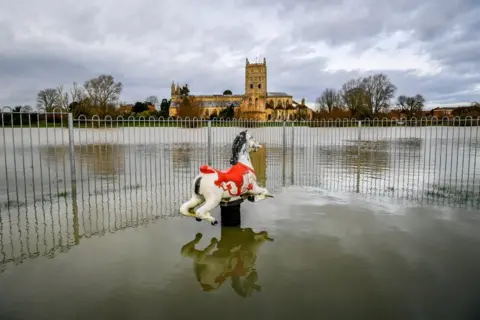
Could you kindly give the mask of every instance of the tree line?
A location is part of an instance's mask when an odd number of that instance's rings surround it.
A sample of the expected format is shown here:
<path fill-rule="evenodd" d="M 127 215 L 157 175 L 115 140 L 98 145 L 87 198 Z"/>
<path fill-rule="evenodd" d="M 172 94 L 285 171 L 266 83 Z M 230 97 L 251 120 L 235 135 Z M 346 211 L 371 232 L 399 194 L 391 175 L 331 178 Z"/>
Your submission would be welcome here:
<path fill-rule="evenodd" d="M 147 118 L 151 116 L 168 118 L 171 104 L 171 99 L 163 98 L 160 102 L 157 96 L 152 95 L 141 101 L 137 101 L 132 105 L 120 102 L 120 96 L 123 90 L 123 83 L 115 81 L 113 76 L 104 74 L 97 77 L 85 81 L 83 85 L 74 82 L 69 91 L 65 90 L 63 85 L 60 85 L 55 88 L 48 88 L 40 90 L 37 94 L 36 99 L 36 107 L 47 112 L 59 111 L 72 113 L 74 118 L 84 115 L 83 116 L 90 118 L 96 115 L 103 119 L 107 116 L 114 117 L 121 115 L 125 117 L 134 116 Z M 188 117 L 202 117 L 205 109 L 201 108 L 201 101 L 194 96 L 191 95 L 187 83 L 180 88 L 180 96 L 178 112 L 178 116 L 183 118 Z M 235 118 L 233 105 L 225 104 L 218 114 L 214 112 L 206 118 Z M 31 113 L 36 111 L 29 105 L 23 106 L 19 105 L 14 107 L 7 106 L 14 112 L 20 112 Z M 26 114 L 23 118 L 27 124 L 28 120 L 36 122 L 36 117 L 29 117 Z M 21 121 L 19 115 L 13 115 L 14 123 L 17 124 Z M 231 90 L 225 90 L 223 95 L 232 95 Z M 47 120 L 53 120 L 53 116 L 49 116 Z M 5 121 L 10 122 L 8 116 Z"/>
<path fill-rule="evenodd" d="M 316 100 L 317 110 L 314 116 L 319 119 L 326 118 L 351 118 L 353 117 L 357 119 L 389 117 L 389 113 L 394 113 L 409 119 L 415 117 L 420 118 L 426 114 L 423 113 L 426 99 L 420 94 L 416 94 L 412 96 L 404 95 L 399 95 L 394 103 L 391 103 L 397 92 L 397 88 L 390 80 L 387 75 L 381 73 L 370 75 L 371 76 L 352 78 L 342 85 L 340 89 L 330 88 L 326 88 Z M 473 117 L 480 116 L 479 110 L 480 106 L 479 102 L 473 102 L 470 107 L 456 108 L 453 112 L 453 116 L 457 116 L 464 117 L 468 115 Z"/>
<path fill-rule="evenodd" d="M 413 96 L 402 95 L 398 96 L 396 102 L 392 104 L 392 100 L 397 92 L 397 88 L 385 74 L 380 73 L 373 75 L 351 79 L 343 84 L 340 89 L 326 88 L 316 100 L 317 109 L 314 113 L 314 118 L 318 119 L 331 118 L 349 118 L 354 117 L 358 119 L 389 117 L 389 113 L 395 112 L 406 118 L 422 117 L 425 103 L 425 99 L 420 93 Z M 123 84 L 117 81 L 110 75 L 103 74 L 86 81 L 81 85 L 75 82 L 69 91 L 65 90 L 63 85 L 53 88 L 48 88 L 38 91 L 36 99 L 37 107 L 49 112 L 56 110 L 73 113 L 75 119 L 82 115 L 88 118 L 96 115 L 102 118 L 109 116 L 113 118 L 120 115 L 127 116 L 143 117 L 147 118 L 151 116 L 168 118 L 171 100 L 165 98 L 160 101 L 155 95 L 147 97 L 144 101 L 138 101 L 131 105 L 119 102 L 123 88 Z M 206 117 L 200 100 L 191 95 L 187 83 L 180 88 L 178 116 L 184 118 L 204 117 L 209 118 L 237 118 L 241 116 L 238 109 L 233 105 L 226 102 L 222 105 L 219 114 L 215 112 Z M 477 101 L 470 106 L 454 109 L 453 115 L 463 117 L 469 116 L 476 117 L 480 116 L 480 105 Z M 15 112 L 33 112 L 34 110 L 30 105 L 10 107 Z M 225 90 L 223 95 L 232 95 L 231 90 Z"/>
<path fill-rule="evenodd" d="M 115 117 L 120 115 L 125 116 L 148 117 L 153 116 L 162 117 L 168 117 L 170 104 L 170 100 L 164 98 L 159 103 L 159 99 L 153 95 L 148 97 L 143 101 L 138 101 L 132 105 L 120 102 L 120 98 L 123 88 L 123 83 L 115 81 L 114 76 L 102 74 L 97 77 L 85 81 L 83 85 L 73 82 L 73 86 L 67 92 L 62 84 L 54 88 L 48 88 L 40 90 L 37 94 L 36 99 L 36 104 L 37 108 L 49 112 L 55 111 L 70 112 L 77 118 L 82 115 L 88 118 L 96 115 L 102 118 L 108 116 Z M 15 112 L 34 112 L 35 110 L 29 105 L 17 106 L 10 108 Z"/>

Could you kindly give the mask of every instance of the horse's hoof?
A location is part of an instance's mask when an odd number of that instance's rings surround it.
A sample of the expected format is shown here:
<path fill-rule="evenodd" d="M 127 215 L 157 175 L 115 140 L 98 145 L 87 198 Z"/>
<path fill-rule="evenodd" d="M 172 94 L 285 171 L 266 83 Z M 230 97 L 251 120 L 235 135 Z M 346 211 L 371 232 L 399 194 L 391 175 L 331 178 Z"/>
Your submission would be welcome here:
<path fill-rule="evenodd" d="M 216 221 L 211 222 L 211 226 L 212 225 L 214 226 L 218 224 L 218 221 L 214 220 Z"/>
<path fill-rule="evenodd" d="M 196 218 L 194 219 L 198 222 L 201 222 L 203 220 L 200 218 Z"/>

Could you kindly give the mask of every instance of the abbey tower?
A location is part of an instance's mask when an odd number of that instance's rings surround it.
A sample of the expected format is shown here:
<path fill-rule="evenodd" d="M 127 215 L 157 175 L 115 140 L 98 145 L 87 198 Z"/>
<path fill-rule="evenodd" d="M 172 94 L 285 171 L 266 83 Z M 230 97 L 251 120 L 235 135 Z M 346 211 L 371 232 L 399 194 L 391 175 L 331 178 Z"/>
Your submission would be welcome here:
<path fill-rule="evenodd" d="M 247 57 L 245 68 L 245 93 L 244 100 L 240 108 L 241 113 L 246 117 L 252 119 L 265 119 L 267 92 L 267 68 L 265 57 L 262 63 L 250 63 Z"/>

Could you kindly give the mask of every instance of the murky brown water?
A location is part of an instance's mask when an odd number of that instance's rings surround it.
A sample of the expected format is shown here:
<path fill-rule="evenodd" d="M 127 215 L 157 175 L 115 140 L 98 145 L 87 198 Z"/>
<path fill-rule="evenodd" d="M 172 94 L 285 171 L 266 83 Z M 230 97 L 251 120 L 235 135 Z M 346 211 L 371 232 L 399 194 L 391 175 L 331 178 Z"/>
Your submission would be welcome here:
<path fill-rule="evenodd" d="M 189 317 L 211 319 L 309 319 L 316 318 L 339 319 L 474 319 L 480 316 L 479 244 L 480 215 L 473 211 L 435 207 L 418 207 L 395 204 L 385 200 L 366 199 L 358 196 L 297 188 L 290 188 L 277 194 L 276 198 L 255 204 L 243 203 L 241 228 L 223 228 L 181 217 L 163 217 L 161 207 L 145 203 L 144 214 L 150 218 L 140 221 L 139 226 L 116 231 L 115 224 L 121 225 L 119 217 L 111 216 L 110 229 L 98 236 L 80 237 L 75 245 L 74 232 L 65 232 L 64 237 L 70 236 L 72 245 L 66 252 L 54 254 L 52 258 L 40 256 L 17 265 L 9 264 L 0 276 L 0 319 L 141 319 L 145 318 L 178 319 Z M 121 217 L 137 214 L 123 211 Z"/>
<path fill-rule="evenodd" d="M 477 128 L 426 128 L 365 128 L 359 146 L 356 128 L 295 128 L 295 135 L 287 129 L 285 150 L 282 128 L 252 129 L 253 134 L 266 147 L 251 157 L 260 183 L 268 187 L 278 197 L 256 204 L 244 203 L 241 228 L 220 228 L 179 216 L 178 207 L 190 196 L 192 179 L 207 159 L 206 129 L 150 128 L 122 128 L 118 130 L 79 129 L 75 131 L 77 198 L 72 197 L 67 131 L 60 129 L 3 129 L 0 163 L 0 319 L 70 319 L 141 318 L 178 319 L 184 317 L 234 319 L 288 319 L 299 318 L 356 319 L 474 319 L 480 317 L 479 246 L 480 143 Z M 220 168 L 228 167 L 232 139 L 240 128 L 214 128 L 212 138 L 212 164 Z M 415 203 L 435 204 L 435 207 L 418 207 Z M 308 191 L 291 185 L 314 187 Z"/>

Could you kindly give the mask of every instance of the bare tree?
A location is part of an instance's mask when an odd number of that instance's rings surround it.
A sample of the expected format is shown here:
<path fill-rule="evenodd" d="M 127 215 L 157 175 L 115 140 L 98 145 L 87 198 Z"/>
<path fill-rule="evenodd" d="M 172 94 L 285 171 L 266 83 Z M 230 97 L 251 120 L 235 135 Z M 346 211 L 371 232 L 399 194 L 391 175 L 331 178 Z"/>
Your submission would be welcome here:
<path fill-rule="evenodd" d="M 379 112 L 386 111 L 390 105 L 390 101 L 395 95 L 397 88 L 394 84 L 391 83 L 388 77 L 384 74 L 380 73 L 375 75 L 366 77 L 362 81 L 362 87 L 366 94 L 366 102 L 370 117 L 371 116 L 376 116 Z"/>
<path fill-rule="evenodd" d="M 75 82 L 73 82 L 73 86 L 70 89 L 70 102 L 65 101 L 67 106 L 68 111 L 73 113 L 74 119 L 81 115 L 88 115 L 91 108 L 91 104 L 89 99 L 87 99 L 86 91 L 82 86 Z"/>
<path fill-rule="evenodd" d="M 122 82 L 115 82 L 113 76 L 109 75 L 101 75 L 96 78 L 92 78 L 84 83 L 84 87 L 86 91 L 87 97 L 91 100 L 92 104 L 101 109 L 105 113 L 109 105 L 114 103 L 118 101 L 121 92 L 123 88 Z"/>
<path fill-rule="evenodd" d="M 422 111 L 424 106 L 425 100 L 423 96 L 419 94 L 416 95 L 412 97 L 401 95 L 398 98 L 397 104 L 401 111 L 407 113 L 409 119 L 410 118 L 414 116 L 418 113 Z"/>
<path fill-rule="evenodd" d="M 25 112 L 32 112 L 33 110 L 33 108 L 29 105 L 25 105 L 22 107 L 22 111 Z"/>
<path fill-rule="evenodd" d="M 73 86 L 70 90 L 70 96 L 73 104 L 73 102 L 75 102 L 79 103 L 80 102 L 85 98 L 85 92 L 84 88 L 80 86 L 75 82 L 74 81 Z"/>
<path fill-rule="evenodd" d="M 145 100 L 145 102 L 149 103 L 155 106 L 158 106 L 159 102 L 158 97 L 153 95 L 148 97 Z"/>
<path fill-rule="evenodd" d="M 316 99 L 317 105 L 318 103 L 319 110 L 330 113 L 336 108 L 340 107 L 340 96 L 338 92 L 334 89 L 326 88 L 323 92 L 321 96 Z"/>
<path fill-rule="evenodd" d="M 47 88 L 49 89 L 44 89 L 38 92 L 36 102 L 37 100 L 37 107 L 40 108 L 44 108 L 46 112 L 47 111 L 52 111 L 54 108 L 57 101 L 57 94 L 58 96 L 57 90 L 52 88 Z"/>
<path fill-rule="evenodd" d="M 340 96 L 342 101 L 350 112 L 351 116 L 357 116 L 363 114 L 365 110 L 367 100 L 366 93 L 363 87 L 363 78 L 356 78 L 350 80 L 344 84 L 343 84 L 340 92 Z"/>
<path fill-rule="evenodd" d="M 57 87 L 57 95 L 55 105 L 55 107 L 59 107 L 60 108 L 64 111 L 67 111 L 69 106 L 69 97 L 68 92 L 64 92 L 63 89 L 63 85 L 61 85 Z"/>

